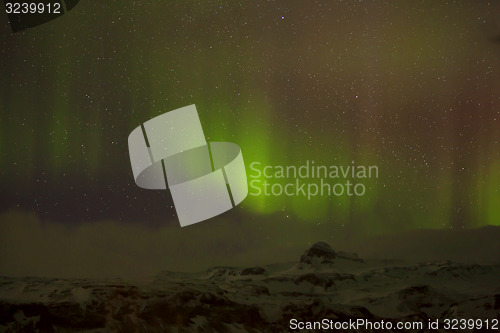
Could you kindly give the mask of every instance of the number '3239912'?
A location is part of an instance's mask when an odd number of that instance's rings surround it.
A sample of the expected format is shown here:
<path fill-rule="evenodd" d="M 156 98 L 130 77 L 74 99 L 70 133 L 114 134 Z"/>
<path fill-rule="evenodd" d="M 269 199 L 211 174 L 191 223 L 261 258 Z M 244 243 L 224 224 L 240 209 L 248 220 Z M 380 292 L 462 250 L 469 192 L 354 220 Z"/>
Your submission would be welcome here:
<path fill-rule="evenodd" d="M 57 2 L 51 3 L 38 3 L 30 2 L 32 3 L 22 2 L 24 3 L 12 2 L 14 3 L 7 2 L 5 5 L 7 14 L 61 14 L 61 4 Z"/>

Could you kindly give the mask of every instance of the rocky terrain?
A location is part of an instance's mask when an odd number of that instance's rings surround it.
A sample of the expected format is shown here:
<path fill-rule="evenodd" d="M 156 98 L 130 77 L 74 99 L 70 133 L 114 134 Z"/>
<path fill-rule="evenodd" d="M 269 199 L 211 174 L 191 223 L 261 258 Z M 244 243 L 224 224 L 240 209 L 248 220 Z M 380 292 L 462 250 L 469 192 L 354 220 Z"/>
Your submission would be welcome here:
<path fill-rule="evenodd" d="M 274 332 L 289 331 L 290 318 L 295 318 L 302 321 L 323 319 L 342 320 L 365 318 L 373 320 L 408 321 L 426 322 L 430 319 L 459 318 L 489 319 L 500 318 L 500 265 L 483 265 L 463 264 L 446 261 L 413 264 L 391 261 L 364 260 L 355 254 L 334 251 L 328 244 L 321 242 L 313 245 L 296 262 L 256 267 L 215 267 L 200 273 L 185 273 L 163 272 L 152 278 L 134 281 L 114 280 L 23 278 L 0 277 L 0 332 L 198 332 Z"/>

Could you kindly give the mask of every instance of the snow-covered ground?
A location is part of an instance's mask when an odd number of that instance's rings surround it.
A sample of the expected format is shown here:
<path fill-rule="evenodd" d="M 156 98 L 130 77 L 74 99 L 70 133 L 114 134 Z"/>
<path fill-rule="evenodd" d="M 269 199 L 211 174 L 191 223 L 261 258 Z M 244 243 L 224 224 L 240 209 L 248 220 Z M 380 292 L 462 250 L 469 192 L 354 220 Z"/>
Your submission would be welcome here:
<path fill-rule="evenodd" d="M 335 252 L 326 243 L 316 243 L 302 255 L 299 261 L 258 267 L 215 267 L 200 273 L 185 273 L 163 272 L 149 279 L 129 281 L 125 280 L 53 279 L 0 277 L 0 332 L 53 332 L 81 331 L 90 332 L 192 332 L 271 332 L 288 331 L 290 318 L 306 321 L 328 319 L 341 320 L 362 318 L 392 320 L 420 320 L 452 318 L 500 319 L 500 265 L 483 265 L 463 264 L 447 261 L 406 264 L 400 261 L 364 260 L 355 254 Z"/>

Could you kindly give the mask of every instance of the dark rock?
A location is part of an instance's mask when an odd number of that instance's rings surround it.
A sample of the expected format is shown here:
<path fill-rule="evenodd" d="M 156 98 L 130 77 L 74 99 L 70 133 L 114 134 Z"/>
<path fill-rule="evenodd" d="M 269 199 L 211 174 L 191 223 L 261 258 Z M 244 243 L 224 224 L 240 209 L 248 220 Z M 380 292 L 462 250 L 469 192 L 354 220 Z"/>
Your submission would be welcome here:
<path fill-rule="evenodd" d="M 243 270 L 240 274 L 243 275 L 262 275 L 267 273 L 267 272 L 264 268 L 260 267 L 251 267 Z"/>
<path fill-rule="evenodd" d="M 264 286 L 250 286 L 246 289 L 254 296 L 259 296 L 263 295 L 270 296 L 270 293 L 268 288 Z"/>
<path fill-rule="evenodd" d="M 347 280 L 356 281 L 356 279 L 355 275 L 347 273 L 330 273 L 329 275 L 333 280 L 334 281 L 343 281 Z"/>
<path fill-rule="evenodd" d="M 237 271 L 235 268 L 229 267 L 220 266 L 216 266 L 208 270 L 210 280 L 211 279 L 215 279 L 227 277 L 231 276 L 235 276 L 237 275 Z"/>
<path fill-rule="evenodd" d="M 268 283 L 273 282 L 288 282 L 292 281 L 293 282 L 292 278 L 285 276 L 274 276 L 276 277 L 271 277 L 264 280 L 264 282 Z"/>
<path fill-rule="evenodd" d="M 397 293 L 400 299 L 405 299 L 409 297 L 420 296 L 428 296 L 432 294 L 433 294 L 429 286 L 425 285 L 413 285 L 415 286 L 410 286 L 399 291 Z"/>
<path fill-rule="evenodd" d="M 494 297 L 494 304 L 493 309 L 495 310 L 499 310 L 500 308 L 500 294 L 495 294 Z"/>
<path fill-rule="evenodd" d="M 362 263 L 365 263 L 365 261 L 359 257 L 357 253 L 338 252 L 336 252 L 337 259 L 338 258 Z"/>
<path fill-rule="evenodd" d="M 320 286 L 327 290 L 327 289 L 335 284 L 333 279 L 329 277 L 325 274 L 319 274 L 309 273 L 311 274 L 306 274 L 302 275 L 295 279 L 295 284 L 299 284 L 304 281 L 306 281 L 316 286 Z"/>
<path fill-rule="evenodd" d="M 313 258 L 316 257 L 320 259 L 322 263 L 329 263 L 333 261 L 336 257 L 335 251 L 330 247 L 330 245 L 324 242 L 318 242 L 313 244 L 311 248 L 305 251 L 305 253 L 301 256 L 300 261 L 302 263 L 310 264 L 313 262 Z"/>
<path fill-rule="evenodd" d="M 50 331 L 55 327 L 74 330 L 96 329 L 104 327 L 106 322 L 105 317 L 106 313 L 102 311 L 97 311 L 88 307 L 82 308 L 78 303 L 62 302 L 60 303 L 51 303 L 47 304 L 39 303 L 14 304 L 10 305 L 2 304 L 1 321 L 8 322 L 14 321 L 13 313 L 23 313 L 27 318 L 38 317 L 36 321 L 36 326 L 37 330 L 46 331 Z"/>
<path fill-rule="evenodd" d="M 318 318 L 325 318 L 336 319 L 344 321 L 351 319 L 355 320 L 361 318 L 372 319 L 376 317 L 366 308 L 361 306 L 353 306 L 336 304 L 332 304 L 329 302 L 325 302 L 319 299 L 314 299 L 312 301 L 300 304 L 301 305 L 292 303 L 284 306 L 282 311 L 283 315 L 283 322 L 288 322 L 292 318 L 300 318 L 305 321 L 308 320 L 314 321 Z"/>

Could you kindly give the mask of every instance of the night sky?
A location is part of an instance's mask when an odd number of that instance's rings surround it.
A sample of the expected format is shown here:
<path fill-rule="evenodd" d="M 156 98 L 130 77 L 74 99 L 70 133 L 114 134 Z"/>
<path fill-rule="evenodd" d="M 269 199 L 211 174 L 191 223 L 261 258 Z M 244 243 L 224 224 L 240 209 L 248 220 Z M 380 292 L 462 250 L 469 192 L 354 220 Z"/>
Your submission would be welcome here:
<path fill-rule="evenodd" d="M 500 9 L 499 1 L 239 1 L 224 2 L 172 1 L 121 1 L 107 2 L 82 0 L 72 11 L 52 22 L 12 35 L 6 15 L 0 15 L 0 207 L 4 218 L 37 220 L 39 224 L 79 228 L 105 220 L 126 228 L 137 226 L 148 228 L 175 227 L 175 237 L 204 237 L 205 230 L 212 233 L 209 253 L 238 249 L 241 253 L 270 237 L 290 246 L 317 238 L 330 238 L 338 231 L 379 233 L 420 228 L 464 228 L 500 224 Z M 362 197 L 319 197 L 308 201 L 301 197 L 250 197 L 230 212 L 198 225 L 180 229 L 169 191 L 142 190 L 135 185 L 131 170 L 127 144 L 128 134 L 141 123 L 165 112 L 195 103 L 208 141 L 229 141 L 240 145 L 247 169 L 253 160 L 270 165 L 302 165 L 307 159 L 323 165 L 378 165 L 380 177 L 367 181 L 367 194 Z M 245 240 L 245 245 L 234 246 L 225 237 Z"/>

